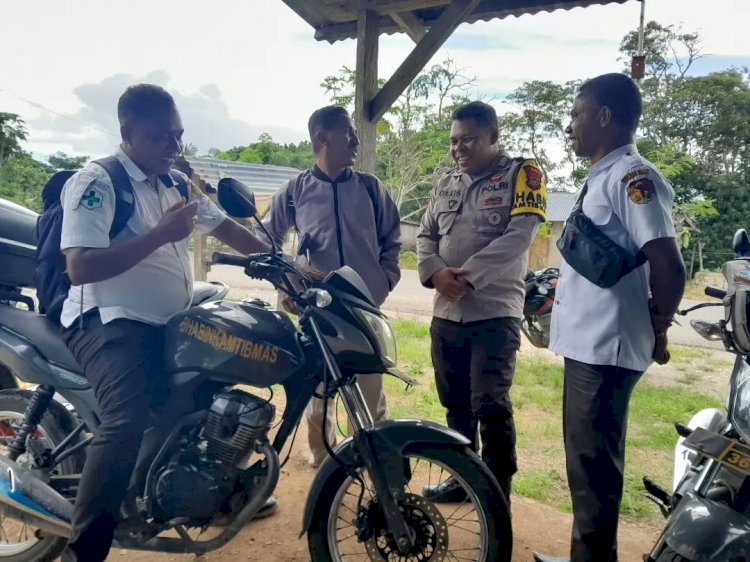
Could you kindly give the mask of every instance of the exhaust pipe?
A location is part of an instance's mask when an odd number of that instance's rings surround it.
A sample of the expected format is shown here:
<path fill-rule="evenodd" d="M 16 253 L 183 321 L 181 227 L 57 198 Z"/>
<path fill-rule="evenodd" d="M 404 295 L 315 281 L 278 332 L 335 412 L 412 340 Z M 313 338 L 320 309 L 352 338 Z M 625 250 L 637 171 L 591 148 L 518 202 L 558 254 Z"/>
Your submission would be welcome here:
<path fill-rule="evenodd" d="M 51 487 L 42 481 L 30 470 L 4 457 L 0 457 L 0 508 L 7 517 L 28 523 L 52 535 L 69 538 L 71 533 L 71 524 L 73 505 Z"/>

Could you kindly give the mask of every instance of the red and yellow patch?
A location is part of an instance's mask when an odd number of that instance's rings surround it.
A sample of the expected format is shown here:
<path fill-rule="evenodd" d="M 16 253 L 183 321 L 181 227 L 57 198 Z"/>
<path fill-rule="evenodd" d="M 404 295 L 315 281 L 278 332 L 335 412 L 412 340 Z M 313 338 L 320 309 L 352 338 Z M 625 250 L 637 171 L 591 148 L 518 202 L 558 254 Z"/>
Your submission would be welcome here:
<path fill-rule="evenodd" d="M 533 214 L 539 216 L 542 220 L 546 220 L 546 183 L 544 173 L 538 166 L 534 160 L 528 160 L 521 167 L 516 178 L 513 205 L 510 215 L 514 216 L 526 214 Z"/>
<path fill-rule="evenodd" d="M 652 180 L 648 178 L 640 178 L 629 183 L 627 187 L 627 192 L 630 200 L 637 204 L 648 204 L 656 197 L 656 189 Z"/>
<path fill-rule="evenodd" d="M 523 169 L 526 175 L 526 185 L 533 190 L 537 190 L 541 188 L 542 182 L 544 178 L 542 171 L 538 168 L 530 165 L 525 165 Z"/>

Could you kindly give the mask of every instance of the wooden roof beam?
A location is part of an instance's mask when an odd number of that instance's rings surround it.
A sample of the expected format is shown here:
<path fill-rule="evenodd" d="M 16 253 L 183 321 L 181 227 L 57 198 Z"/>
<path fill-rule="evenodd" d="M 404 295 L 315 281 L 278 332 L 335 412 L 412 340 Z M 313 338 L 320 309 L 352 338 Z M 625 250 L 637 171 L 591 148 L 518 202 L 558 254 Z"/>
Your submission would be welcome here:
<path fill-rule="evenodd" d="M 390 16 L 399 26 L 415 43 L 419 43 L 427 32 L 426 29 L 415 15 L 411 11 L 405 12 L 394 12 L 389 14 Z"/>
<path fill-rule="evenodd" d="M 399 67 L 371 101 L 369 108 L 369 118 L 371 122 L 377 122 L 393 104 L 439 49 L 468 14 L 472 12 L 480 2 L 480 0 L 453 0 Z"/>

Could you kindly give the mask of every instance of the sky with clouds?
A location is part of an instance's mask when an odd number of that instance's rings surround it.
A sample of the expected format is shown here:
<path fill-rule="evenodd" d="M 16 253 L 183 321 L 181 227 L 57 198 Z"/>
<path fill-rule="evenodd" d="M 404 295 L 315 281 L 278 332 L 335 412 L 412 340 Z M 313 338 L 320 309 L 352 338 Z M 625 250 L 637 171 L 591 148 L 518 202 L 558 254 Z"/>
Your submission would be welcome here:
<path fill-rule="evenodd" d="M 211 147 L 224 148 L 254 142 L 263 131 L 282 143 L 304 140 L 307 116 L 328 101 L 319 83 L 344 65 L 354 66 L 355 42 L 351 40 L 330 44 L 313 40 L 313 30 L 280 0 L 179 0 L 131 0 L 115 3 L 95 0 L 5 2 L 0 47 L 4 59 L 0 76 L 0 111 L 18 113 L 27 122 L 29 133 L 27 148 L 40 156 L 58 151 L 99 156 L 111 151 L 119 140 L 115 103 L 126 86 L 145 81 L 165 86 L 175 97 L 186 129 L 185 139 L 204 152 Z M 526 80 L 565 81 L 623 69 L 617 49 L 622 36 L 638 26 L 640 3 L 633 0 L 625 3 L 461 25 L 434 58 L 435 63 L 449 56 L 468 74 L 477 76 L 477 94 L 499 100 Z M 707 73 L 733 66 L 750 66 L 750 42 L 746 30 L 750 15 L 750 2 L 743 0 L 646 0 L 646 17 L 664 24 L 681 25 L 685 31 L 699 31 L 705 57 L 694 66 L 695 73 Z M 379 75 L 387 79 L 414 45 L 405 34 L 381 37 Z"/>

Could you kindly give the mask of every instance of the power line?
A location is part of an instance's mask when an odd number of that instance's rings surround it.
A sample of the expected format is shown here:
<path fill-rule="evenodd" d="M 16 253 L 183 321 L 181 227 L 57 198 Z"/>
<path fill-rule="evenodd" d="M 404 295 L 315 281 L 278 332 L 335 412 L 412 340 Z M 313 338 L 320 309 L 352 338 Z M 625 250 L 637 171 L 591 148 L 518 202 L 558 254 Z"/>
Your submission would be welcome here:
<path fill-rule="evenodd" d="M 81 125 L 105 134 L 119 139 L 120 136 L 106 130 L 61 113 L 48 108 L 36 102 L 27 99 L 12 93 L 4 89 L 0 88 L 0 92 L 17 99 L 44 111 L 70 121 L 77 123 Z"/>

